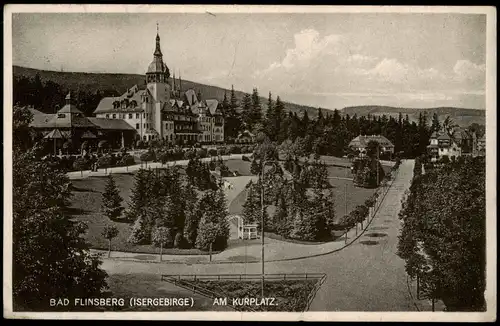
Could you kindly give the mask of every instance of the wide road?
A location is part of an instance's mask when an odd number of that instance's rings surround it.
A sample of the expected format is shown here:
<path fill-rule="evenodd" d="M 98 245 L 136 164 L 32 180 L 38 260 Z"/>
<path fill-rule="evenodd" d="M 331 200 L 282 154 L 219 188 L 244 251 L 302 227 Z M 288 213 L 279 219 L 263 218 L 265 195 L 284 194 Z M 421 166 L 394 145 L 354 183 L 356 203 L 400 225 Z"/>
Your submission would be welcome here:
<path fill-rule="evenodd" d="M 288 273 L 321 272 L 327 274 L 327 279 L 318 292 L 309 311 L 411 311 L 415 310 L 408 293 L 404 263 L 396 254 L 400 222 L 398 216 L 404 191 L 408 188 L 412 177 L 414 161 L 403 161 L 399 169 L 399 174 L 367 231 L 362 237 L 348 247 L 338 252 L 322 256 L 291 261 L 277 262 L 269 262 L 265 264 L 265 273 Z M 261 273 L 261 263 L 213 264 L 195 264 L 191 265 L 173 264 L 161 264 L 132 261 L 104 260 L 103 267 L 111 276 L 128 275 L 132 274 L 143 275 L 155 275 L 160 283 L 160 274 L 202 274 L 225 273 Z M 139 277 L 135 282 L 140 282 Z"/>

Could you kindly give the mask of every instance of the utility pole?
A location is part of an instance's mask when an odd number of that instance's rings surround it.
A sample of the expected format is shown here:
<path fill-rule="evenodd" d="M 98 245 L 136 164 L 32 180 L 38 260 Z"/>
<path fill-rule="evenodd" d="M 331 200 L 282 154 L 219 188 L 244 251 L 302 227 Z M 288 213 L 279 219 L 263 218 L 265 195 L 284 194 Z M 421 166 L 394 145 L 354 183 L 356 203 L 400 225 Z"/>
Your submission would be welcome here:
<path fill-rule="evenodd" d="M 347 216 L 347 184 L 345 184 L 345 216 Z M 348 230 L 346 227 L 345 238 L 345 243 L 347 243 L 347 236 Z"/>
<path fill-rule="evenodd" d="M 380 147 L 378 143 L 377 144 L 377 162 L 376 166 L 377 176 L 377 188 L 379 185 L 379 163 L 380 165 L 379 158 L 380 151 L 379 147 Z"/>
<path fill-rule="evenodd" d="M 265 153 L 263 159 L 261 166 L 261 255 L 262 267 L 261 265 L 262 271 L 261 292 L 261 296 L 264 297 L 264 283 L 265 279 L 264 268 L 264 221 L 265 214 L 264 199 L 264 181 L 265 159 Z"/>

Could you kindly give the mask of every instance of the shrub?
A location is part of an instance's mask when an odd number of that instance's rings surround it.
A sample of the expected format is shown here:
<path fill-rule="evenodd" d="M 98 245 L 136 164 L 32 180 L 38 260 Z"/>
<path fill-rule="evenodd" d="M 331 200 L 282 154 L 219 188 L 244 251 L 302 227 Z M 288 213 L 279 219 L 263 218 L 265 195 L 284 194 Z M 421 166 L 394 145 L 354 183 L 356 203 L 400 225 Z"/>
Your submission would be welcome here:
<path fill-rule="evenodd" d="M 136 147 L 141 149 L 142 148 L 144 147 L 144 142 L 142 140 L 138 140 L 136 143 Z"/>
<path fill-rule="evenodd" d="M 214 244 L 219 233 L 219 227 L 214 223 L 207 222 L 203 223 L 203 219 L 199 227 L 196 242 L 196 247 L 201 250 L 207 251 L 210 247 L 210 244 Z"/>
<path fill-rule="evenodd" d="M 101 151 L 108 148 L 108 142 L 105 140 L 101 140 L 100 142 L 99 140 L 98 147 Z"/>
<path fill-rule="evenodd" d="M 153 152 L 149 151 L 142 154 L 141 153 L 140 160 L 144 162 L 153 161 L 155 158 L 155 156 Z"/>
<path fill-rule="evenodd" d="M 217 156 L 217 150 L 213 148 L 212 148 L 208 150 L 208 155 L 212 157 Z"/>
<path fill-rule="evenodd" d="M 200 148 L 196 150 L 196 157 L 201 159 L 202 158 L 206 158 L 207 156 L 207 151 L 205 149 L 201 148 Z"/>
<path fill-rule="evenodd" d="M 119 164 L 122 166 L 127 166 L 134 165 L 135 163 L 134 157 L 132 155 L 128 154 L 125 154 L 120 160 Z"/>
<path fill-rule="evenodd" d="M 150 242 L 151 238 L 151 232 L 150 228 L 144 220 L 143 216 L 139 216 L 135 221 L 129 238 L 128 241 L 134 244 L 146 244 Z"/>
<path fill-rule="evenodd" d="M 73 163 L 73 168 L 76 170 L 82 171 L 82 176 L 83 174 L 83 170 L 85 170 L 89 168 L 89 160 L 84 157 L 78 157 Z"/>
<path fill-rule="evenodd" d="M 242 150 L 240 149 L 242 148 L 236 145 L 233 145 L 226 149 L 228 150 L 230 154 L 241 154 Z"/>
<path fill-rule="evenodd" d="M 175 237 L 174 242 L 174 247 L 177 248 L 183 248 L 184 246 L 184 238 L 182 233 L 180 232 L 178 232 Z"/>
<path fill-rule="evenodd" d="M 375 203 L 375 201 L 373 197 L 371 197 L 367 199 L 364 204 L 367 207 L 373 207 Z"/>
<path fill-rule="evenodd" d="M 151 236 L 151 240 L 154 245 L 158 247 L 162 246 L 163 248 L 167 248 L 172 247 L 173 243 L 171 233 L 171 229 L 167 227 L 161 226 L 160 227 L 156 227 L 153 231 Z"/>
<path fill-rule="evenodd" d="M 100 157 L 99 158 L 97 162 L 97 163 L 100 168 L 105 168 L 105 173 L 107 173 L 107 168 L 110 167 L 111 163 L 111 158 L 109 155 L 105 155 Z"/>
<path fill-rule="evenodd" d="M 184 159 L 186 160 L 190 160 L 195 158 L 196 156 L 196 152 L 192 150 L 186 150 L 188 151 L 184 152 Z"/>

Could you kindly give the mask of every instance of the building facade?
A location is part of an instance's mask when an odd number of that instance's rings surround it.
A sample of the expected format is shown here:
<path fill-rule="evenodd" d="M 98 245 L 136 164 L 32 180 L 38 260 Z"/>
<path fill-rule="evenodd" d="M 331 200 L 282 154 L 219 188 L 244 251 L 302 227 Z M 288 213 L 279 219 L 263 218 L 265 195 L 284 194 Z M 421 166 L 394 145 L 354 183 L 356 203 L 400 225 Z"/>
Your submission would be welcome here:
<path fill-rule="evenodd" d="M 360 135 L 355 138 L 349 143 L 349 147 L 354 151 L 358 151 L 360 154 L 360 156 L 365 156 L 367 147 L 370 141 L 375 141 L 379 144 L 381 153 L 386 153 L 392 155 L 394 154 L 394 146 L 391 141 L 388 140 L 385 136 L 381 135 Z"/>
<path fill-rule="evenodd" d="M 33 119 L 29 125 L 35 132 L 34 136 L 37 140 L 42 139 L 50 140 L 54 145 L 54 155 L 62 154 L 64 148 L 69 151 L 79 149 L 85 141 L 91 147 L 97 148 L 98 142 L 105 139 L 111 148 L 129 147 L 133 144 L 136 132 L 130 125 L 121 120 L 115 120 L 87 117 L 79 110 L 73 102 L 71 92 L 65 97 L 66 104 L 54 114 L 46 114 L 33 108 L 28 108 L 33 115 Z"/>
<path fill-rule="evenodd" d="M 477 138 L 475 133 L 462 128 L 458 128 L 454 130 L 452 136 L 445 132 L 437 133 L 439 132 L 433 132 L 430 138 L 430 143 L 427 147 L 428 154 L 431 160 L 432 161 L 436 161 L 444 156 L 453 157 L 458 157 L 464 155 L 481 155 L 479 150 L 481 146 L 481 141 Z"/>
<path fill-rule="evenodd" d="M 102 99 L 94 112 L 98 118 L 123 120 L 137 131 L 136 140 L 148 141 L 153 140 L 162 140 L 167 142 L 179 144 L 202 143 L 220 143 L 224 141 L 224 119 L 219 107 L 219 102 L 215 99 L 202 100 L 200 93 L 196 94 L 192 88 L 183 92 L 181 78 L 176 82 L 175 75 L 170 79 L 170 70 L 163 61 L 163 57 L 160 45 L 160 37 L 157 32 L 155 50 L 153 56 L 153 60 L 148 67 L 145 76 L 145 87 L 141 90 L 136 84 L 119 97 L 107 97 Z"/>

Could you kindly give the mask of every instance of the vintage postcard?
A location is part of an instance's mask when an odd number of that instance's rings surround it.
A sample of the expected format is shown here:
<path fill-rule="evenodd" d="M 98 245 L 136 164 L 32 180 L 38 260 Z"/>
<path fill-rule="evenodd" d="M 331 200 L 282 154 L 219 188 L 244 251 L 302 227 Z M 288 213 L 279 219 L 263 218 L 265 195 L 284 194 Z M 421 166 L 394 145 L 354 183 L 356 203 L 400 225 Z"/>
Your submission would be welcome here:
<path fill-rule="evenodd" d="M 52 319 L 360 321 L 495 321 L 496 317 L 496 8 L 490 7 L 249 6 L 63 5 L 6 5 L 4 15 L 4 318 Z"/>

